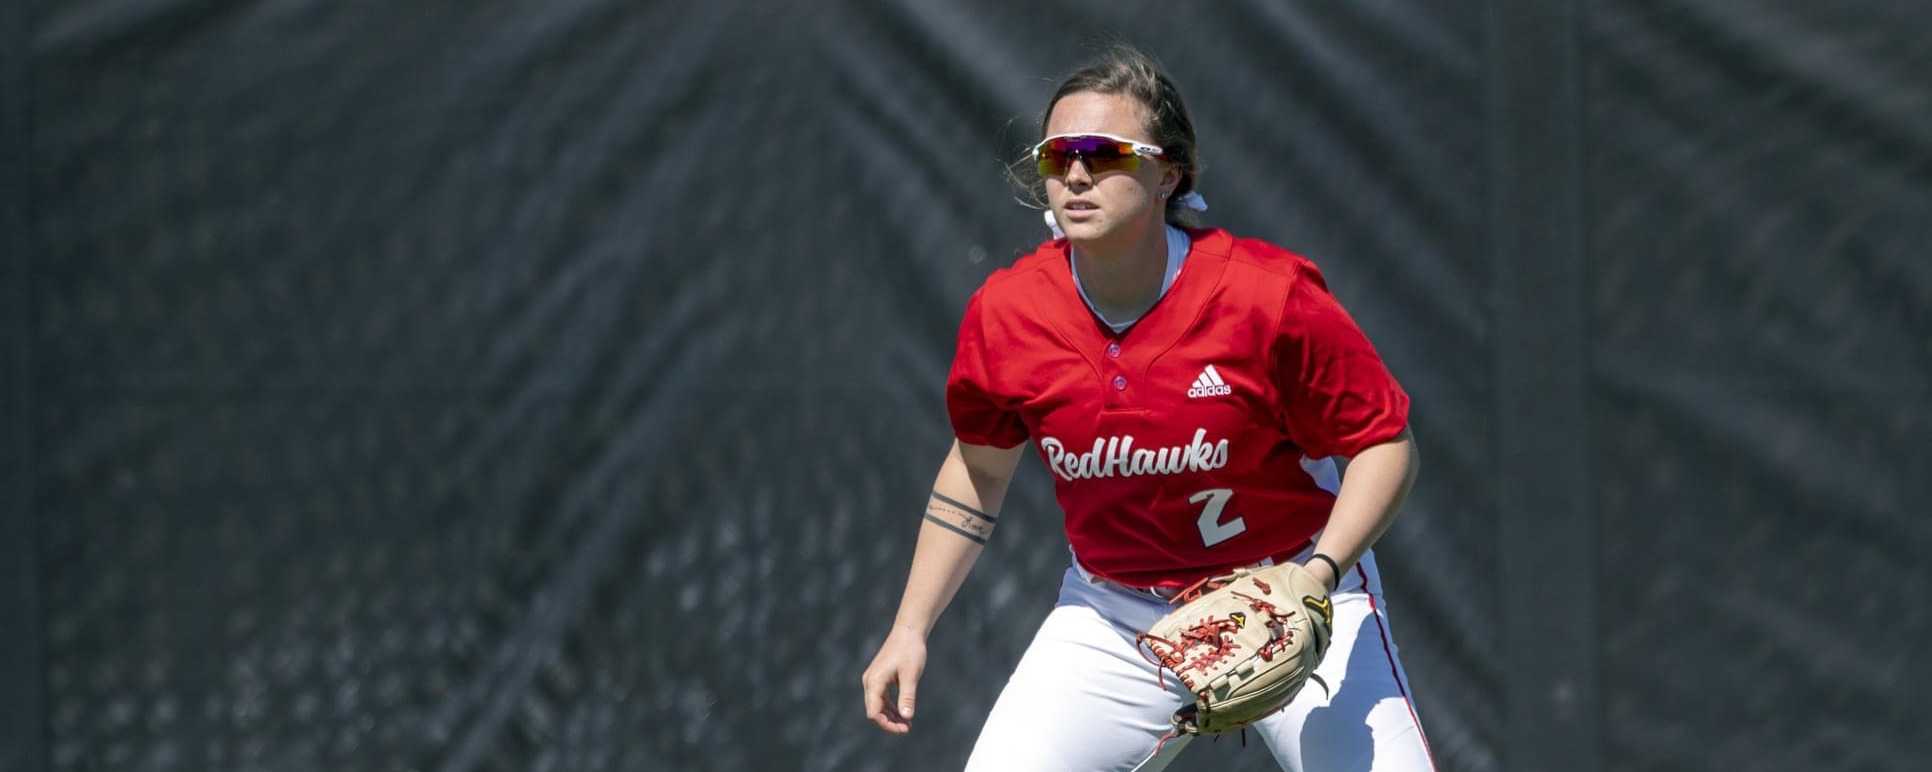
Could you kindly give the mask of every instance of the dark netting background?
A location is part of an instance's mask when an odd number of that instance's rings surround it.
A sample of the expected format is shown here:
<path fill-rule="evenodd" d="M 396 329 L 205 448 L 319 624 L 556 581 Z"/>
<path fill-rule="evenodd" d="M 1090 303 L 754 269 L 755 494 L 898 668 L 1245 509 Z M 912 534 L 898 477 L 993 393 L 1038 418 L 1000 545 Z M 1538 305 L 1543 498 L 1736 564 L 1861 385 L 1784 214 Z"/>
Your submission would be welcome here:
<path fill-rule="evenodd" d="M 981 278 L 1045 236 L 1001 177 L 1061 75 L 1110 29 L 1159 55 L 1182 87 L 1201 132 L 1211 221 L 1312 255 L 1414 396 L 1425 471 L 1406 513 L 1379 549 L 1397 636 L 1441 767 L 1502 770 L 1507 663 L 1499 662 L 1492 369 L 1484 164 L 1484 15 L 1442 4 L 1229 2 L 1178 14 L 1166 3 L 486 2 L 101 2 L 35 4 L 25 35 L 31 119 L 28 349 L 32 488 L 44 657 L 46 770 L 932 770 L 958 768 L 1008 672 L 1050 605 L 1067 555 L 1047 477 L 1025 461 L 998 537 L 935 632 L 915 734 L 889 739 L 863 720 L 857 683 L 897 604 L 924 495 L 950 438 L 940 393 L 961 307 Z M 1908 684 L 1932 682 L 1911 646 L 1930 634 L 1925 433 L 1931 429 L 1932 62 L 1924 7 L 1878 2 L 1819 10 L 1627 1 L 1590 6 L 1585 33 L 1593 462 L 1602 527 L 1603 735 L 1611 769 L 1899 769 L 1931 749 Z M 1272 769 L 1264 750 L 1198 742 L 1174 769 Z"/>
<path fill-rule="evenodd" d="M 1922 693 L 1932 674 L 1922 650 L 1932 631 L 1927 601 L 1932 457 L 1932 253 L 1932 5 L 1871 2 L 1816 4 L 1698 0 L 1691 2 L 1623 2 L 1593 6 L 1588 23 L 1591 321 L 1595 334 L 1591 394 L 1603 557 L 1605 746 L 1612 768 L 1637 770 L 1744 769 L 1896 770 L 1922 767 L 1932 750 Z"/>

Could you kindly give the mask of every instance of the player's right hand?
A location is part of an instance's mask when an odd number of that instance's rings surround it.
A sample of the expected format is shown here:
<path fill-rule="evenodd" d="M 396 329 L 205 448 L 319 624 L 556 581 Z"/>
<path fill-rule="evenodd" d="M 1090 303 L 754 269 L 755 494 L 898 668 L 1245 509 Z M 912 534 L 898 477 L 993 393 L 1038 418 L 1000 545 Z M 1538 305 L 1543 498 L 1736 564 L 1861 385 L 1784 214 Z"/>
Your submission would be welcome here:
<path fill-rule="evenodd" d="M 923 634 L 916 630 L 895 625 L 861 678 L 867 718 L 887 732 L 893 734 L 907 734 L 914 712 L 917 684 L 924 668 L 926 657 L 926 642 Z M 896 701 L 888 692 L 895 684 L 897 688 Z"/>

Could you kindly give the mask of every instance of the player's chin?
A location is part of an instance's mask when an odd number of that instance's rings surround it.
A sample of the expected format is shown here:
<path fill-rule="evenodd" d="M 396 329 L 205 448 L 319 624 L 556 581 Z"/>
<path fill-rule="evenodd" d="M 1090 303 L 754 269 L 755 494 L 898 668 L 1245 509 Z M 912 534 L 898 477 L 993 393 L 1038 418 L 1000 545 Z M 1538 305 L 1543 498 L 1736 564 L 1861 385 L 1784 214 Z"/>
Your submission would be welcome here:
<path fill-rule="evenodd" d="M 1095 211 L 1092 216 L 1077 220 L 1063 218 L 1061 222 L 1061 228 L 1069 240 L 1076 242 L 1087 242 L 1103 240 L 1111 233 L 1112 229 L 1108 223 Z"/>

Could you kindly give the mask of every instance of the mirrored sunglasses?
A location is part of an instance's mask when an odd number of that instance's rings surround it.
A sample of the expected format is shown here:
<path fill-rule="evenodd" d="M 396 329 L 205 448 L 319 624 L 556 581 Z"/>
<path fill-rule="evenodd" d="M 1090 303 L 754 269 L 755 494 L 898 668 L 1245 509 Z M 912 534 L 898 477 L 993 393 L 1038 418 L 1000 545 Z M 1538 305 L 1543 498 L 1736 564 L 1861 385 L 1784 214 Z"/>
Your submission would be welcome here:
<path fill-rule="evenodd" d="M 1131 171 L 1139 168 L 1141 158 L 1157 158 L 1164 154 L 1158 146 L 1144 144 L 1131 139 L 1107 134 L 1065 134 L 1048 137 L 1032 148 L 1041 177 L 1058 177 L 1066 175 L 1076 157 L 1085 163 L 1088 173 L 1096 175 L 1113 171 Z"/>

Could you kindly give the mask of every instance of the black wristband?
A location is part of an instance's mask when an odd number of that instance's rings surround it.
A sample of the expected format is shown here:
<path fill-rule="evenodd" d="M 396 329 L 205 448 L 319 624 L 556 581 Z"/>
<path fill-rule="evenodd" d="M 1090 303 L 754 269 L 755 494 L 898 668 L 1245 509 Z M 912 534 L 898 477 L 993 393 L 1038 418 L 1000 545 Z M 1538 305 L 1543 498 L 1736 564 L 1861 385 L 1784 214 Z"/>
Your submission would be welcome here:
<path fill-rule="evenodd" d="M 1339 588 L 1339 584 L 1342 578 L 1342 573 L 1337 563 L 1332 558 L 1320 553 L 1315 553 L 1311 555 L 1310 561 L 1316 560 L 1320 560 L 1326 563 L 1330 566 L 1335 578 L 1334 582 L 1334 586 L 1329 589 L 1332 591 Z"/>

